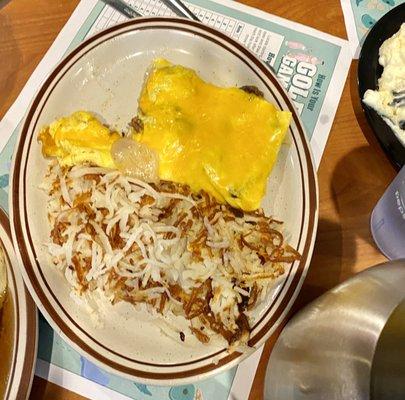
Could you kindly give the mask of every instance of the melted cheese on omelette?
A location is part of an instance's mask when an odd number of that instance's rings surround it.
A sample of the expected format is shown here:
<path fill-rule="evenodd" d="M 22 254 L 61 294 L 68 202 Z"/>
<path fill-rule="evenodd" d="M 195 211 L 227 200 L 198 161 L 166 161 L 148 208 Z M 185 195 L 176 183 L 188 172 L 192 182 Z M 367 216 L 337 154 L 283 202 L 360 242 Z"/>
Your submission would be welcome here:
<path fill-rule="evenodd" d="M 266 183 L 288 128 L 291 116 L 289 112 L 280 111 L 273 105 L 264 99 L 237 88 L 221 88 L 204 81 L 191 69 L 178 65 L 173 65 L 164 60 L 157 60 L 154 65 L 143 88 L 139 101 L 139 105 L 144 128 L 140 134 L 134 135 L 135 139 L 157 151 L 159 158 L 159 175 L 161 179 L 187 184 L 196 192 L 202 189 L 210 193 L 219 200 L 246 211 L 258 209 L 265 192 Z"/>
<path fill-rule="evenodd" d="M 67 117 L 63 117 L 55 121 L 42 129 L 39 135 L 39 139 L 42 143 L 42 151 L 44 156 L 49 157 L 56 157 L 62 166 L 73 166 L 84 162 L 88 162 L 106 168 L 114 168 L 115 166 L 111 154 L 111 146 L 117 139 L 121 137 L 117 132 L 111 132 L 109 128 L 102 124 L 93 114 L 83 111 L 78 111 Z"/>

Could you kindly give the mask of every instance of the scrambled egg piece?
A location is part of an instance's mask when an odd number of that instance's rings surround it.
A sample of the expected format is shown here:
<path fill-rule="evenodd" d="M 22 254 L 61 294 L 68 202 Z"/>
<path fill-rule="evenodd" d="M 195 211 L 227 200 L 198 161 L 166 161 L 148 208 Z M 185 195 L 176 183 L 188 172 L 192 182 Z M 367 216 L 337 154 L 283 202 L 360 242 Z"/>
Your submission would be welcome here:
<path fill-rule="evenodd" d="M 226 202 L 235 207 L 248 211 L 259 208 L 266 187 L 266 183 L 288 128 L 291 116 L 289 112 L 280 111 L 272 104 L 254 94 L 250 94 L 238 88 L 221 88 L 203 81 L 194 70 L 178 65 L 173 65 L 165 60 L 156 60 L 144 86 L 139 100 L 140 116 L 143 122 L 143 132 L 134 135 L 135 139 L 157 151 L 159 158 L 159 177 L 163 179 L 189 185 L 193 191 L 205 190 L 222 202 Z"/>
<path fill-rule="evenodd" d="M 103 125 L 93 114 L 83 111 L 78 111 L 67 117 L 63 117 L 53 122 L 48 126 L 44 127 L 41 131 L 38 138 L 42 143 L 42 151 L 44 156 L 57 158 L 61 166 L 71 166 L 85 162 L 89 162 L 98 166 L 108 168 L 114 168 L 115 166 L 111 154 L 111 147 L 114 142 L 121 137 L 117 132 L 111 132 L 109 128 Z"/>

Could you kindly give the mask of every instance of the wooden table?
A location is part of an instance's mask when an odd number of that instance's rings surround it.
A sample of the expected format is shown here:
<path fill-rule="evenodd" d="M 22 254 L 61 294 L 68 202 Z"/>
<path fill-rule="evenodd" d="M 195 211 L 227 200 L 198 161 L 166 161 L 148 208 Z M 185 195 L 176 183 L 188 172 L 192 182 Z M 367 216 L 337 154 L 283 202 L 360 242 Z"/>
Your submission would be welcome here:
<path fill-rule="evenodd" d="M 297 310 L 329 289 L 358 272 L 385 259 L 375 247 L 369 229 L 370 212 L 395 174 L 394 169 L 379 147 L 367 124 L 359 103 L 356 80 L 357 62 L 353 61 L 318 174 L 320 190 L 320 212 L 318 234 L 310 270 L 293 311 Z M 75 0 L 13 0 L 0 9 L 0 118 L 2 118 L 67 20 L 79 1 Z M 243 0 L 242 2 L 268 12 L 312 27 L 342 38 L 347 38 L 339 0 L 327 0 L 321 4 L 312 0 Z M 43 380 L 35 376 L 32 390 L 31 399 L 57 399 L 76 400 L 82 397 Z M 254 383 L 250 399 L 262 399 L 263 382 L 266 365 L 273 343 L 267 343 Z M 1 6 L 5 0 L 0 0 Z"/>

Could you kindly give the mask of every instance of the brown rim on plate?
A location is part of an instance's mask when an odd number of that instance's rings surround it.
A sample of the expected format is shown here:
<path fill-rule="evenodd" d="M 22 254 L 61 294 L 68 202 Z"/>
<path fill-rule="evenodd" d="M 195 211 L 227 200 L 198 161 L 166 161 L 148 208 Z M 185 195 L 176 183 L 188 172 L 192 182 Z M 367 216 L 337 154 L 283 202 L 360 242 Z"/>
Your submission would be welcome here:
<path fill-rule="evenodd" d="M 14 344 L 12 359 L 11 368 L 8 378 L 5 396 L 5 400 L 10 398 L 11 386 L 12 381 L 13 381 L 16 368 L 17 355 L 17 351 L 19 343 L 20 333 L 20 322 L 19 299 L 17 295 L 16 297 L 17 288 L 15 275 L 13 269 L 11 268 L 11 264 L 9 256 L 2 239 L 0 239 L 0 245 L 4 254 L 6 261 L 6 270 L 10 269 L 10 274 L 12 278 L 12 282 L 11 283 L 14 289 L 13 296 L 8 289 L 9 298 L 8 300 L 14 302 L 13 313 L 13 321 L 15 325 L 13 334 L 14 338 L 13 342 Z M 7 218 L 4 214 L 3 210 L 0 207 L 0 223 L 7 233 L 10 233 L 9 223 Z M 9 285 L 8 281 L 6 285 Z"/>
<path fill-rule="evenodd" d="M 276 78 L 263 63 L 258 60 L 249 50 L 220 32 L 196 22 L 169 18 L 145 18 L 128 21 L 110 28 L 92 37 L 84 42 L 64 59 L 55 69 L 40 89 L 31 106 L 22 129 L 14 160 L 14 166 L 19 166 L 13 170 L 12 195 L 13 224 L 16 238 L 29 280 L 36 295 L 42 306 L 55 324 L 61 329 L 63 335 L 93 358 L 115 370 L 120 371 L 125 374 L 153 380 L 158 380 L 174 378 L 183 378 L 205 373 L 229 363 L 242 356 L 238 352 L 225 356 L 215 365 L 211 364 L 179 372 L 147 372 L 125 366 L 107 358 L 82 340 L 63 320 L 58 314 L 44 293 L 34 271 L 35 267 L 41 276 L 42 281 L 58 306 L 72 325 L 99 346 L 121 358 L 142 365 L 155 366 L 161 368 L 177 367 L 194 364 L 224 353 L 226 349 L 221 350 L 214 354 L 186 363 L 164 364 L 154 364 L 132 359 L 108 349 L 85 332 L 68 314 L 62 306 L 46 281 L 41 267 L 37 261 L 35 266 L 31 262 L 27 246 L 23 238 L 23 231 L 22 224 L 25 224 L 30 249 L 36 257 L 27 219 L 26 199 L 27 163 L 26 157 L 21 178 L 21 169 L 26 141 L 30 126 L 34 122 L 34 129 L 38 121 L 33 122 L 33 118 L 41 101 L 43 101 L 39 116 L 53 90 L 66 72 L 83 56 L 103 42 L 123 33 L 121 28 L 128 28 L 124 32 L 149 29 L 170 29 L 190 32 L 209 40 L 224 48 L 235 55 L 251 69 L 263 83 L 276 100 L 281 109 L 281 104 L 272 90 L 251 65 L 231 48 L 233 47 L 244 54 L 249 61 L 269 79 L 276 88 L 291 111 L 299 133 L 308 169 L 305 174 L 298 146 L 297 139 L 290 128 L 299 159 L 301 176 L 303 184 L 303 199 L 304 203 L 298 247 L 301 243 L 305 216 L 305 192 L 304 188 L 305 176 L 308 176 L 309 196 L 309 212 L 306 242 L 302 251 L 302 258 L 295 273 L 287 293 L 270 319 L 251 337 L 250 344 L 255 345 L 260 342 L 286 310 L 286 306 L 290 302 L 305 274 L 313 243 L 315 231 L 317 210 L 317 185 L 310 152 L 306 140 L 304 131 L 294 108 L 287 95 Z M 288 281 L 295 264 L 290 267 L 281 289 L 262 317 L 251 330 L 254 331 L 270 313 Z M 81 50 L 85 50 L 55 81 L 54 80 L 63 69 Z M 21 218 L 18 201 L 21 195 L 24 200 L 24 217 Z M 228 43 L 229 47 L 212 37 L 205 34 L 200 30 L 208 32 Z M 33 134 L 28 140 L 28 155 L 33 139 Z M 22 178 L 24 183 L 21 191 L 19 183 Z M 185 26 L 191 26 L 199 30 L 190 30 Z M 43 100 L 44 94 L 48 91 L 47 97 Z M 102 42 L 96 40 L 106 37 Z M 146 26 L 141 26 L 146 22 L 150 24 Z"/>
<path fill-rule="evenodd" d="M 13 296 L 9 298 L 14 302 L 14 318 L 15 322 L 14 337 L 14 345 L 11 369 L 8 379 L 5 397 L 5 400 L 23 399 L 27 398 L 30 392 L 33 376 L 33 370 L 36 362 L 37 342 L 37 312 L 35 304 L 25 286 L 23 295 L 25 302 L 27 330 L 26 333 L 26 343 L 24 349 L 19 349 L 21 338 L 21 328 L 20 299 L 18 293 L 18 287 L 14 268 L 10 258 L 8 250 L 12 250 L 12 243 L 10 225 L 9 219 L 1 207 L 0 210 L 0 225 L 4 230 L 7 238 L 0 238 L 0 242 L 6 258 L 7 268 L 10 272 L 12 279 L 12 283 L 14 290 Z M 22 350 L 24 355 L 22 363 L 17 364 L 17 357 Z M 13 388 L 13 384 L 18 384 L 18 390 L 12 398 L 11 393 Z M 19 370 L 19 382 L 13 382 L 17 367 Z M 9 244 L 4 243 L 4 239 L 8 240 Z"/>

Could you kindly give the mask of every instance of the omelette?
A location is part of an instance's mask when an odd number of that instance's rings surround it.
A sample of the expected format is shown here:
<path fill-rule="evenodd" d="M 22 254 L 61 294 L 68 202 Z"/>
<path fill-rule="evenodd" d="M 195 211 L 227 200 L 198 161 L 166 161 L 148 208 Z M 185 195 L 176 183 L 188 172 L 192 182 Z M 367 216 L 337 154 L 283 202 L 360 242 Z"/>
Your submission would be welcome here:
<path fill-rule="evenodd" d="M 160 59 L 155 61 L 144 85 L 139 101 L 140 117 L 143 123 L 143 129 L 141 133 L 134 135 L 136 140 L 149 146 L 159 154 L 159 178 L 189 185 L 194 192 L 205 190 L 222 202 L 226 202 L 232 206 L 247 211 L 258 209 L 265 192 L 267 179 L 275 162 L 288 128 L 291 116 L 289 112 L 281 111 L 256 93 L 249 93 L 236 87 L 224 88 L 203 81 L 194 70 Z"/>
<path fill-rule="evenodd" d="M 135 128 L 127 139 L 120 139 L 121 135 L 102 124 L 93 114 L 83 111 L 59 119 L 42 129 L 39 135 L 44 156 L 57 158 L 61 166 L 69 166 L 86 163 L 108 168 L 117 168 L 130 175 L 128 164 L 137 164 L 134 168 L 139 172 L 142 163 L 152 170 L 156 164 L 158 179 L 189 185 L 193 192 L 206 191 L 221 202 L 246 211 L 252 211 L 258 209 L 265 192 L 267 179 L 276 161 L 279 150 L 287 131 L 292 115 L 288 112 L 280 110 L 264 99 L 257 90 L 244 90 L 235 87 L 225 88 L 216 86 L 201 79 L 194 70 L 180 65 L 174 65 L 164 59 L 157 59 L 153 64 L 147 76 L 139 98 L 139 109 Z M 141 171 L 135 177 L 152 176 L 148 171 Z"/>

